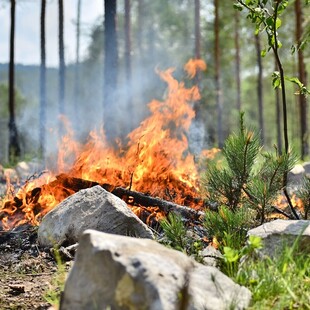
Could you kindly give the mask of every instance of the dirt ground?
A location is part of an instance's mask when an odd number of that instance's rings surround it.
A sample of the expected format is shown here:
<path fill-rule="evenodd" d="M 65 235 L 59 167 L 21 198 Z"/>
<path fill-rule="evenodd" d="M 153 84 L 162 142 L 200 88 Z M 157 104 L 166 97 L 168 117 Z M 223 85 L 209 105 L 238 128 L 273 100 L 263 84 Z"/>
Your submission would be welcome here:
<path fill-rule="evenodd" d="M 11 309 L 56 309 L 47 300 L 50 295 L 56 295 L 59 291 L 56 280 L 59 273 L 59 263 L 57 265 L 54 257 L 49 249 L 43 249 L 38 247 L 36 228 L 29 226 L 23 226 L 9 232 L 0 231 L 0 310 Z"/>

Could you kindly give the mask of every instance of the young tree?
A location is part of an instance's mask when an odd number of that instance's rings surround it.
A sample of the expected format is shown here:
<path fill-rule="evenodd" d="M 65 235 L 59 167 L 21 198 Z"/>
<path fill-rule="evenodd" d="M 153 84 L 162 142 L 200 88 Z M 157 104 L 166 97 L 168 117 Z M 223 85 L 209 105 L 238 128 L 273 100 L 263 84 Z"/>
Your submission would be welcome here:
<path fill-rule="evenodd" d="M 116 0 L 104 0 L 104 74 L 103 79 L 104 83 L 103 90 L 103 114 L 104 126 L 106 135 L 109 140 L 115 136 L 117 132 L 116 123 L 113 119 L 115 118 L 116 110 L 116 96 L 118 61 L 117 36 L 116 29 Z"/>
<path fill-rule="evenodd" d="M 39 150 L 40 154 L 44 159 L 45 153 L 45 134 L 46 112 L 46 52 L 45 45 L 46 47 L 45 31 L 45 27 L 46 5 L 46 0 L 42 0 L 41 3 L 40 29 L 40 48 L 41 54 L 40 77 L 40 104 L 39 127 Z"/>
<path fill-rule="evenodd" d="M 15 14 L 16 2 L 15 0 L 11 0 L 11 17 L 10 40 L 10 50 L 9 73 L 9 101 L 8 99 L 9 107 L 9 122 L 8 126 L 9 130 L 9 159 L 10 161 L 21 155 L 21 152 L 16 124 L 15 117 L 15 102 L 14 93 L 15 79 L 14 75 L 15 67 L 14 61 L 15 39 Z"/>
<path fill-rule="evenodd" d="M 305 85 L 307 85 L 307 81 L 306 68 L 305 64 L 304 59 L 303 51 L 301 47 L 301 43 L 303 34 L 303 14 L 300 0 L 295 0 L 295 5 L 296 27 L 296 41 L 297 45 L 298 67 L 298 75 L 299 81 Z M 305 94 L 300 94 L 299 97 L 300 126 L 301 146 L 301 158 L 304 159 L 309 153 L 309 145 L 308 141 L 309 139 L 307 115 L 307 100 Z"/>
<path fill-rule="evenodd" d="M 223 108 L 222 95 L 221 82 L 221 78 L 220 71 L 221 73 L 220 62 L 220 49 L 219 32 L 220 28 L 219 21 L 219 0 L 214 0 L 214 9 L 215 11 L 214 16 L 215 14 L 214 21 L 214 32 L 215 42 L 214 46 L 215 66 L 215 79 L 216 95 L 217 117 L 218 117 L 217 121 L 217 125 L 218 143 L 219 148 L 222 148 L 224 143 L 223 136 L 223 126 L 222 122 L 223 116 Z"/>

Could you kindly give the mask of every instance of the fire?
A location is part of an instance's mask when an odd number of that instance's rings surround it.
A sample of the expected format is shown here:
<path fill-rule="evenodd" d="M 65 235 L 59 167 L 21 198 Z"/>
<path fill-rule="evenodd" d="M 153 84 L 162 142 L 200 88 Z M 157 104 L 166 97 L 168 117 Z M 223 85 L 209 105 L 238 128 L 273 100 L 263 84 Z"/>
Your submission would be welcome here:
<path fill-rule="evenodd" d="M 164 101 L 154 100 L 149 103 L 150 116 L 141 122 L 140 126 L 130 133 L 126 145 L 119 143 L 117 148 L 112 148 L 107 142 L 103 130 L 90 132 L 87 144 L 83 145 L 74 140 L 74 133 L 66 122 L 67 134 L 63 138 L 59 146 L 58 162 L 58 170 L 53 173 L 48 173 L 36 180 L 27 183 L 14 197 L 8 196 L 2 202 L 0 217 L 4 230 L 27 222 L 37 226 L 43 216 L 65 198 L 82 188 L 69 183 L 73 180 L 84 188 L 97 184 L 109 184 L 115 186 L 120 186 L 169 200 L 179 204 L 187 203 L 187 197 L 198 197 L 198 174 L 193 156 L 188 151 L 187 133 L 192 120 L 195 116 L 192 104 L 200 99 L 198 86 L 187 87 L 173 77 L 173 68 L 165 71 L 158 71 L 159 76 L 167 83 L 168 89 Z M 202 60 L 190 60 L 185 67 L 189 77 L 193 78 L 198 70 L 205 70 L 206 66 Z M 161 216 L 154 211 L 150 211 L 150 216 Z M 140 208 L 134 207 L 136 213 L 142 212 Z M 193 201 L 190 206 L 195 207 Z"/>
<path fill-rule="evenodd" d="M 279 195 L 276 199 L 275 201 L 275 205 L 282 210 L 285 211 L 289 210 L 289 207 L 288 202 L 285 196 L 284 195 Z M 304 213 L 304 206 L 302 200 L 295 195 L 297 194 L 293 194 L 292 197 L 290 197 L 291 202 L 294 208 L 298 210 L 299 212 Z M 277 217 L 282 217 L 280 216 L 282 215 L 277 214 Z M 270 216 L 273 217 L 275 216 Z M 282 216 L 284 218 L 286 217 L 284 217 Z"/>

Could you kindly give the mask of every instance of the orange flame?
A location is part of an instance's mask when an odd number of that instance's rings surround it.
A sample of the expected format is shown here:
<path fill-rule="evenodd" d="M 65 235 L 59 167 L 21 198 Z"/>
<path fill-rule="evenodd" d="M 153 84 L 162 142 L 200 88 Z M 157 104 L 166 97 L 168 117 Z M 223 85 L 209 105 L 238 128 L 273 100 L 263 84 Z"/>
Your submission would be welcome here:
<path fill-rule="evenodd" d="M 0 216 L 4 230 L 25 223 L 39 225 L 40 218 L 65 198 L 73 194 L 76 190 L 66 186 L 69 181 L 56 174 L 61 172 L 72 178 L 96 182 L 100 184 L 108 183 L 114 186 L 121 186 L 149 194 L 181 204 L 187 203 L 187 197 L 196 197 L 198 193 L 198 175 L 193 156 L 189 153 L 186 134 L 195 115 L 192 104 L 201 98 L 197 86 L 186 88 L 183 82 L 179 82 L 172 76 L 173 68 L 165 71 L 158 71 L 159 76 L 168 84 L 168 90 L 164 101 L 154 100 L 148 104 L 151 115 L 141 122 L 140 126 L 128 135 L 128 142 L 125 146 L 120 144 L 118 149 L 109 147 L 103 130 L 90 132 L 88 141 L 84 146 L 73 140 L 73 131 L 66 125 L 68 134 L 61 141 L 59 148 L 57 173 L 51 173 L 44 175 L 37 180 L 28 183 L 18 192 L 14 198 L 8 197 L 2 201 L 2 206 L 0 210 Z M 190 60 L 185 67 L 190 77 L 194 77 L 198 69 L 203 71 L 206 67 L 202 60 Z M 190 206 L 195 207 L 194 201 Z"/>

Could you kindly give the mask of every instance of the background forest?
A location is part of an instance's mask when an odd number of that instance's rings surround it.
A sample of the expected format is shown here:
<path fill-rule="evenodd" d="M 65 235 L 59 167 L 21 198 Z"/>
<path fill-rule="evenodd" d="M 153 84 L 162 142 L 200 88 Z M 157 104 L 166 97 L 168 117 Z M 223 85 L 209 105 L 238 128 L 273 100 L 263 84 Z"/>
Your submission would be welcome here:
<path fill-rule="evenodd" d="M 108 138 L 124 137 L 143 120 L 148 113 L 147 103 L 154 98 L 160 99 L 164 96 L 166 85 L 156 74 L 157 69 L 162 70 L 172 67 L 176 68 L 174 76 L 186 83 L 198 83 L 202 94 L 199 106 L 195 105 L 197 126 L 191 135 L 199 135 L 201 142 L 193 151 L 198 153 L 202 148 L 221 147 L 226 137 L 238 127 L 239 111 L 244 110 L 246 122 L 259 131 L 264 145 L 268 148 L 282 143 L 281 118 L 279 95 L 272 87 L 272 73 L 277 70 L 273 54 L 268 52 L 262 57 L 268 45 L 263 33 L 255 34 L 255 26 L 247 17 L 247 12 L 234 9 L 235 1 L 163 0 L 135 0 L 101 1 L 105 14 L 99 15 L 94 24 L 85 26 L 82 18 L 87 14 L 87 1 L 80 0 L 72 1 L 72 10 L 76 10 L 76 19 L 72 22 L 76 28 L 76 61 L 67 63 L 63 30 L 63 22 L 66 18 L 62 0 L 58 0 L 59 18 L 58 27 L 59 67 L 54 68 L 45 66 L 50 51 L 45 47 L 45 37 L 50 35 L 44 31 L 45 17 L 52 1 L 1 0 L 0 10 L 7 6 L 11 6 L 11 27 L 16 7 L 22 10 L 24 5 L 39 6 L 41 11 L 40 20 L 34 21 L 40 28 L 41 45 L 37 47 L 41 52 L 41 65 L 14 64 L 14 26 L 11 30 L 10 43 L 11 59 L 0 65 L 0 162 L 6 163 L 16 156 L 32 156 L 54 152 L 58 136 L 55 131 L 64 132 L 58 116 L 64 114 L 81 140 L 85 139 L 90 131 L 101 126 L 104 120 L 109 126 L 107 132 Z M 279 50 L 287 77 L 298 77 L 303 84 L 307 85 L 306 75 L 310 68 L 310 51 L 305 41 L 304 49 L 297 51 L 298 44 L 310 35 L 310 13 L 308 1 L 291 0 L 281 18 L 282 24 L 277 33 L 283 47 Z M 300 99 L 295 84 L 287 83 L 288 127 L 290 140 L 298 153 L 305 159 L 309 154 L 308 144 L 309 140 L 308 129 L 309 109 L 302 113 Z M 207 69 L 194 81 L 188 80 L 183 70 L 184 65 L 190 58 L 201 58 L 207 63 Z M 80 37 L 86 33 L 89 37 L 87 53 L 80 53 Z M 304 58 L 300 67 L 300 53 Z M 306 120 L 306 127 L 300 124 Z"/>

